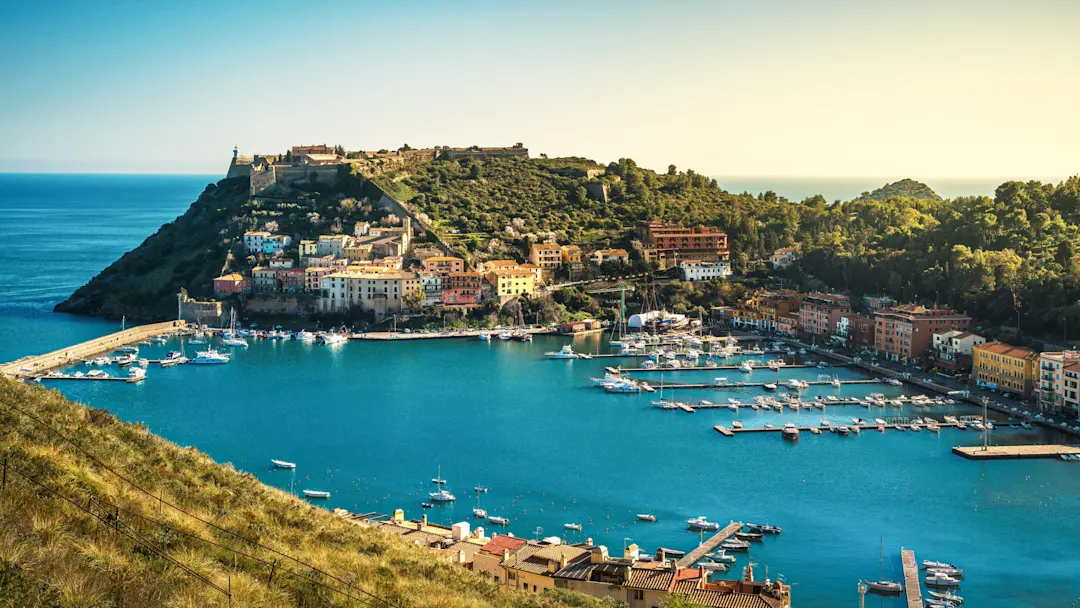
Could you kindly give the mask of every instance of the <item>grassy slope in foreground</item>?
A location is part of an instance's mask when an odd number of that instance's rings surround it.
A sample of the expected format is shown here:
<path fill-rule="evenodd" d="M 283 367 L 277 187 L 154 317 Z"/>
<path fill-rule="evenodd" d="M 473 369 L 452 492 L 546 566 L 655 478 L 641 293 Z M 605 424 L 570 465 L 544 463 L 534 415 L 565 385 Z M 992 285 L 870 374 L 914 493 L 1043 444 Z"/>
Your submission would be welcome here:
<path fill-rule="evenodd" d="M 301 560 L 325 573 L 314 578 L 357 596 L 361 593 L 327 577 L 327 573 L 384 599 L 396 606 L 562 606 L 555 597 L 529 596 L 485 581 L 437 555 L 379 531 L 356 526 L 260 482 L 253 476 L 216 463 L 195 449 L 178 447 L 140 426 L 119 421 L 109 413 L 70 402 L 57 392 L 0 379 L 0 453 L 9 459 L 6 486 L 0 493 L 0 606 L 227 606 L 227 598 L 183 569 L 188 568 L 223 588 L 231 585 L 233 606 L 357 606 L 366 605 L 284 571 L 283 567 L 310 574 L 311 570 L 170 508 L 168 502 L 208 522 Z M 82 510 L 93 496 L 96 514 L 106 510 L 96 505 L 112 503 L 121 509 L 119 532 Z M 140 492 L 12 405 L 54 428 L 151 495 Z M 279 563 L 271 585 L 267 585 L 269 566 L 195 539 L 182 533 L 189 533 L 272 563 L 276 557 Z M 577 605 L 599 605 L 589 597 L 567 597 Z M 164 550 L 168 559 L 147 548 L 147 542 Z M 58 498 L 57 494 L 72 498 L 79 507 Z M 25 475 L 36 479 L 44 488 L 26 480 Z M 151 519 L 143 522 L 126 510 Z M 169 532 L 153 521 L 168 523 Z M 131 538 L 141 534 L 145 542 Z M 159 507 L 158 494 L 166 504 Z"/>

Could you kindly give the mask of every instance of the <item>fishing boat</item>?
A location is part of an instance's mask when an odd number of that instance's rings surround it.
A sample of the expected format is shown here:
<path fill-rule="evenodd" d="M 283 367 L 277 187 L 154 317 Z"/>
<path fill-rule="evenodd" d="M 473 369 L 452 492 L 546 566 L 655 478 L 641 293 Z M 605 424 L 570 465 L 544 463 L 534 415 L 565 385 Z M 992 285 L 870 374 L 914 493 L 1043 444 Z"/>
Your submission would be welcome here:
<path fill-rule="evenodd" d="M 323 345 L 331 345 L 343 343 L 348 340 L 348 336 L 344 334 L 333 332 L 329 332 L 322 335 L 319 340 Z"/>
<path fill-rule="evenodd" d="M 302 494 L 306 497 L 311 498 L 325 499 L 330 498 L 331 494 L 327 491 L 309 490 L 305 489 Z"/>
<path fill-rule="evenodd" d="M 719 523 L 710 522 L 703 516 L 697 516 L 699 517 L 687 519 L 686 522 L 690 529 L 710 531 L 719 530 L 720 526 Z"/>
<path fill-rule="evenodd" d="M 294 339 L 301 341 L 314 341 L 317 337 L 315 333 L 307 331 L 302 329 L 301 331 L 294 335 Z"/>
<path fill-rule="evenodd" d="M 881 594 L 896 594 L 902 592 L 903 587 L 901 583 L 883 579 L 883 541 L 879 537 L 879 580 L 875 581 L 866 581 L 866 585 L 870 591 Z"/>
<path fill-rule="evenodd" d="M 488 521 L 492 524 L 496 525 L 505 526 L 509 524 L 509 519 L 504 517 L 496 516 L 492 516 L 488 515 Z"/>
<path fill-rule="evenodd" d="M 564 526 L 565 529 L 575 531 L 582 531 L 582 525 L 575 523 L 565 523 Z"/>
<path fill-rule="evenodd" d="M 551 359 L 574 359 L 579 358 L 579 354 L 574 352 L 571 344 L 566 344 L 559 351 L 549 352 L 545 353 L 545 357 Z"/>
<path fill-rule="evenodd" d="M 271 461 L 273 468 L 282 469 L 296 469 L 296 464 L 291 462 L 284 461 L 275 459 L 271 459 Z"/>
<path fill-rule="evenodd" d="M 195 358 L 191 360 L 191 363 L 196 364 L 222 364 L 230 362 L 230 355 L 223 353 L 221 353 L 212 348 L 208 348 L 204 351 L 198 351 Z"/>

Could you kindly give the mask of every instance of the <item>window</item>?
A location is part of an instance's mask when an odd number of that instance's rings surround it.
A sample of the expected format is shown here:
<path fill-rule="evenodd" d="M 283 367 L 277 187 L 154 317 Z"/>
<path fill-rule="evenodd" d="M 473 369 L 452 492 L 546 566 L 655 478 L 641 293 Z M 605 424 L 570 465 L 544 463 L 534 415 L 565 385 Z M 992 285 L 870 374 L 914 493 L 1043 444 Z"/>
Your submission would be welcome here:
<path fill-rule="evenodd" d="M 644 591 L 642 590 L 633 590 L 633 599 L 636 600 L 643 600 L 644 598 Z"/>

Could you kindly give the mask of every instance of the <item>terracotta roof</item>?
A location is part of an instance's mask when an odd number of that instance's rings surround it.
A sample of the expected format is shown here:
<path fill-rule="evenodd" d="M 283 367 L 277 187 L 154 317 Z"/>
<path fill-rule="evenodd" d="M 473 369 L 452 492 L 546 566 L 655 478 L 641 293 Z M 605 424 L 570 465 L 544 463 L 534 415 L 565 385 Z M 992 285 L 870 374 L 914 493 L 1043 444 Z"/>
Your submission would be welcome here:
<path fill-rule="evenodd" d="M 481 550 L 487 553 L 501 556 L 503 551 L 507 550 L 512 553 L 516 551 L 526 544 L 526 540 L 519 538 L 506 535 L 501 535 L 495 537 L 486 544 L 481 547 Z"/>
<path fill-rule="evenodd" d="M 767 596 L 751 594 L 737 593 L 701 589 L 685 594 L 690 601 L 712 608 L 778 608 L 783 605 L 781 601 Z"/>
<path fill-rule="evenodd" d="M 517 551 L 513 553 L 505 560 L 500 564 L 506 568 L 509 568 L 535 574 L 541 574 L 546 572 L 548 567 L 548 559 L 541 558 L 531 559 L 545 547 L 539 545 L 527 544 Z"/>
<path fill-rule="evenodd" d="M 557 244 L 549 243 L 534 243 L 530 246 L 534 249 L 538 250 L 555 251 L 559 251 L 561 247 Z"/>
<path fill-rule="evenodd" d="M 237 273 L 233 273 L 231 274 L 225 275 L 215 278 L 214 280 L 242 281 L 245 277 Z"/>
<path fill-rule="evenodd" d="M 1033 358 L 1038 357 L 1038 353 L 1028 348 L 1015 346 L 996 341 L 980 345 L 976 345 L 974 348 L 981 351 L 986 351 L 1014 358 Z"/>
<path fill-rule="evenodd" d="M 1080 362 L 1077 362 L 1064 366 L 1064 371 L 1080 372 Z"/>
<path fill-rule="evenodd" d="M 538 557 L 546 559 L 552 559 L 557 561 L 565 557 L 569 561 L 577 560 L 590 552 L 586 549 L 569 545 L 549 545 L 544 547 L 534 555 Z"/>
<path fill-rule="evenodd" d="M 674 571 L 670 569 L 643 568 L 635 567 L 631 569 L 629 581 L 626 586 L 630 588 L 653 590 L 661 590 L 665 591 L 670 588 L 674 577 Z"/>

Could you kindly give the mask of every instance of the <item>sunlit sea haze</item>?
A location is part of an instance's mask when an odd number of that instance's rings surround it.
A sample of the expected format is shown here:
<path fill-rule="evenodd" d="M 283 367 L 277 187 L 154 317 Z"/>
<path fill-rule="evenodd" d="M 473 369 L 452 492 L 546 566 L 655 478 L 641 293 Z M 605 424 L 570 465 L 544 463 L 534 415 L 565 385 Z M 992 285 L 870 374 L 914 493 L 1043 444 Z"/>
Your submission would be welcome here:
<path fill-rule="evenodd" d="M 950 447 L 980 443 L 975 431 L 861 433 L 857 436 L 803 434 L 797 442 L 784 441 L 777 432 L 722 437 L 711 427 L 739 420 L 746 426 L 818 423 L 823 416 L 838 424 L 857 417 L 970 415 L 979 412 L 961 405 L 880 410 L 845 405 L 800 412 L 701 410 L 692 414 L 653 407 L 658 394 L 610 395 L 589 385 L 607 366 L 632 360 L 547 360 L 542 356 L 570 339 L 540 336 L 532 343 L 466 340 L 359 342 L 328 346 L 291 341 L 254 341 L 222 366 L 151 367 L 143 384 L 75 382 L 52 385 L 73 399 L 140 423 L 180 445 L 192 445 L 281 489 L 324 489 L 333 495 L 322 507 L 388 513 L 397 508 L 444 523 L 471 519 L 475 485 L 490 487 L 481 504 L 490 513 L 512 520 L 505 530 L 520 536 L 559 536 L 575 542 L 590 538 L 618 554 L 629 541 L 652 553 L 659 546 L 689 550 L 699 541 L 683 520 L 702 515 L 715 522 L 747 521 L 780 525 L 784 532 L 754 545 L 728 576 L 735 576 L 752 558 L 758 577 L 783 577 L 792 584 L 797 607 L 857 605 L 857 581 L 877 578 L 879 537 L 884 544 L 884 576 L 900 579 L 900 547 L 914 549 L 918 558 L 952 562 L 967 570 L 961 589 L 969 607 L 1068 606 L 1080 591 L 1080 466 L 1055 460 L 976 463 L 952 455 Z M 0 220 L 10 237 L 0 256 L 0 361 L 40 352 L 119 329 L 117 323 L 53 314 L 50 307 L 184 209 L 213 177 L 45 176 L 0 175 Z M 711 383 L 719 376 L 733 381 L 816 380 L 823 372 L 843 380 L 866 378 L 860 371 L 836 367 L 825 369 L 668 371 L 642 375 L 652 383 Z M 803 397 L 914 394 L 913 388 L 873 384 L 811 387 Z M 748 402 L 765 391 L 756 388 L 733 390 L 695 389 L 674 392 L 678 401 Z M 1057 433 L 1000 426 L 993 434 L 994 443 L 1064 441 Z M 421 511 L 438 470 L 458 500 Z M 574 341 L 579 352 L 607 352 L 607 335 Z M 142 346 L 142 356 L 154 358 L 181 345 Z M 270 469 L 271 457 L 298 463 L 295 473 Z M 869 606 L 902 606 L 903 599 L 867 597 Z M 651 511 L 657 523 L 638 523 L 634 514 Z M 568 522 L 581 523 L 581 533 L 563 529 Z"/>

